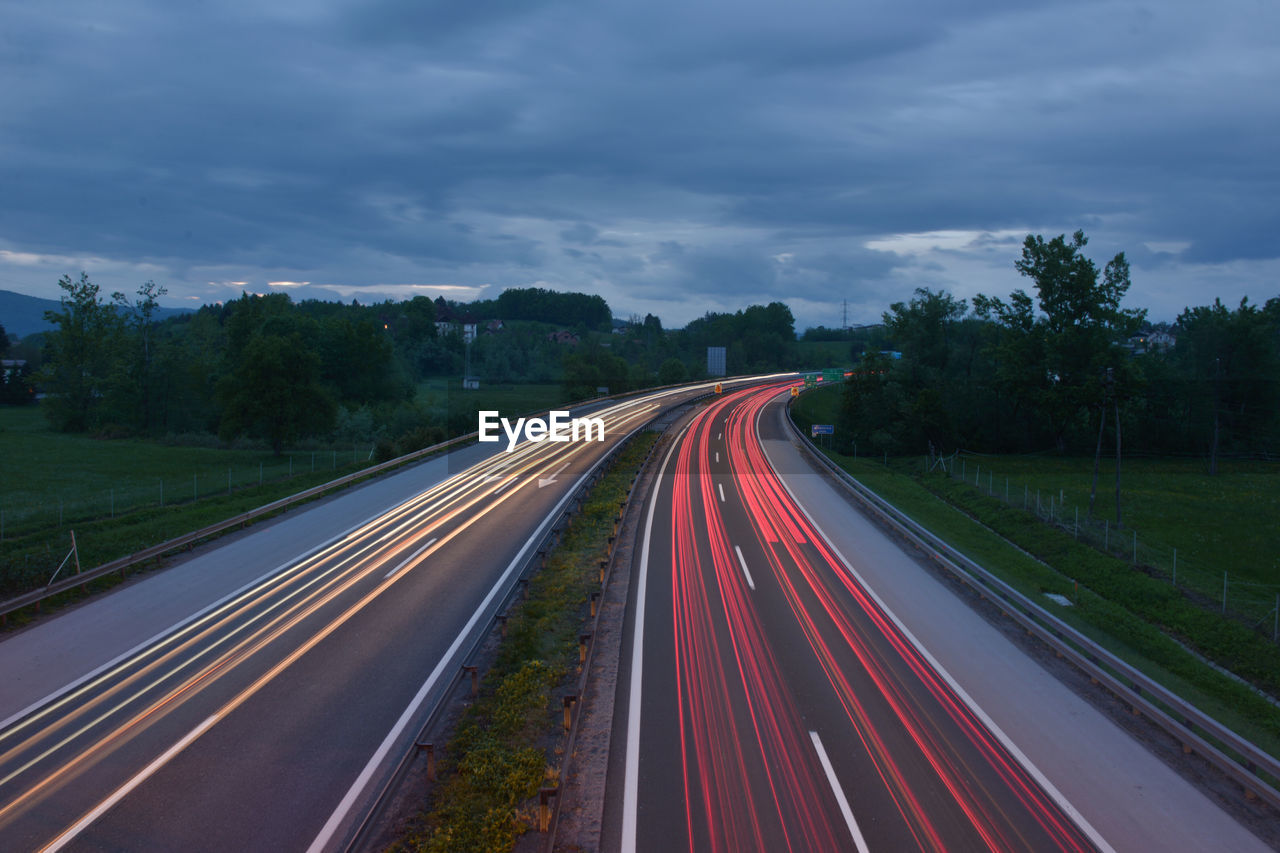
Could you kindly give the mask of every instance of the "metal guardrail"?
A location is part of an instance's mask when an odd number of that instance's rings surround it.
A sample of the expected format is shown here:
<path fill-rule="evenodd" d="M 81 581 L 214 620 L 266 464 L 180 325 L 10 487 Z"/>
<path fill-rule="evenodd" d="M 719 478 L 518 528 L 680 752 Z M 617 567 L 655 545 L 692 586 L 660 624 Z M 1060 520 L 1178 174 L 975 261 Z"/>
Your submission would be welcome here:
<path fill-rule="evenodd" d="M 474 431 L 363 469 L 235 516 L 136 552 L 4 601 L 0 603 L 0 628 L 6 627 L 8 614 L 33 605 L 39 610 L 40 602 L 118 571 L 123 577 L 129 568 L 194 544 L 199 541 L 313 498 L 356 481 L 414 461 L 476 438 L 478 433 Z M 683 383 L 597 397 L 571 404 L 569 408 L 576 409 L 589 405 L 678 388 Z M 722 382 L 738 382 L 745 377 L 727 377 Z"/>
<path fill-rule="evenodd" d="M 130 567 L 187 547 L 199 541 L 321 495 L 326 492 L 436 453 L 476 437 L 477 433 L 472 432 L 360 470 L 320 485 L 302 491 L 208 526 L 125 556 L 0 603 L 0 627 L 4 624 L 9 613 L 33 605 L 38 606 L 44 600 L 102 577 L 118 572 L 123 576 Z"/>
<path fill-rule="evenodd" d="M 1280 792 L 1261 773 L 1280 781 L 1280 761 L 1069 625 L 960 552 L 889 503 L 821 453 L 791 419 L 789 400 L 787 423 L 800 442 L 799 446 L 844 484 L 855 498 L 901 537 L 927 553 L 937 563 L 995 605 L 1025 629 L 1129 705 L 1135 714 L 1144 713 L 1181 743 L 1184 753 L 1197 753 L 1243 787 L 1248 798 L 1258 797 L 1280 810 Z"/>
<path fill-rule="evenodd" d="M 475 630 L 464 652 L 457 656 L 458 660 L 471 661 L 500 618 L 507 613 L 517 597 L 522 595 L 535 568 L 557 544 L 564 528 L 580 508 L 584 500 L 612 463 L 636 435 L 670 409 L 696 403 L 712 395 L 707 393 L 659 409 L 620 440 L 589 469 L 577 488 L 562 500 L 558 516 L 536 548 L 531 549 L 519 571 L 514 573 L 512 584 L 488 619 Z M 395 790 L 399 787 L 421 750 L 432 745 L 423 741 L 423 737 L 434 728 L 447 704 L 446 700 L 454 693 L 464 676 L 474 673 L 475 667 L 465 664 L 458 667 L 452 680 L 440 690 L 418 731 L 412 747 L 403 754 L 394 769 L 387 777 L 361 820 L 348 835 L 341 848 L 348 853 L 356 853 L 367 848 L 373 839 L 371 835 Z M 559 796 L 547 831 L 550 839 L 554 839 L 559 813 Z M 570 749 L 579 716 L 576 706 L 570 713 L 572 723 Z M 594 650 L 594 643 L 588 643 L 588 653 Z M 594 621 L 599 620 L 599 608 Z"/>

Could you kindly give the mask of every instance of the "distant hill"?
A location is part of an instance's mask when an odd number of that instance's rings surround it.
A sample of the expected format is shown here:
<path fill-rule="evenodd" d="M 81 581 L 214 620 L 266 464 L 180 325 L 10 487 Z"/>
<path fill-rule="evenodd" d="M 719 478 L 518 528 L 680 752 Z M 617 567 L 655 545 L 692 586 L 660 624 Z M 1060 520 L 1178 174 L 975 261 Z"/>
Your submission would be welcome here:
<path fill-rule="evenodd" d="M 49 330 L 52 326 L 44 318 L 44 311 L 60 309 L 60 303 L 56 300 L 40 298 L 5 290 L 0 290 L 0 323 L 8 334 L 23 337 L 38 332 Z M 160 307 L 156 315 L 157 319 L 191 312 L 192 309 Z"/>

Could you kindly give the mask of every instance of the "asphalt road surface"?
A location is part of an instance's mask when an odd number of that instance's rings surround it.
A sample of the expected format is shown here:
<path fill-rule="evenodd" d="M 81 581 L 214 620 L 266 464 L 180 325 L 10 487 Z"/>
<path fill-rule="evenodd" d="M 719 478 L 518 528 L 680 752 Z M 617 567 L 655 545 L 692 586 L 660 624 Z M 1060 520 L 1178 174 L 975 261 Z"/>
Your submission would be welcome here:
<path fill-rule="evenodd" d="M 0 676 L 15 687 L 0 702 L 8 717 L 0 723 L 0 850 L 322 850 L 337 846 L 459 667 L 463 656 L 517 578 L 517 567 L 568 499 L 571 488 L 611 445 L 664 407 L 708 390 L 703 388 L 644 395 L 591 413 L 606 422 L 605 442 L 526 442 L 381 508 L 370 517 L 333 515 L 333 504 L 315 511 L 327 521 L 279 553 L 266 532 L 229 543 L 223 559 L 236 588 L 209 586 L 166 617 L 164 630 L 130 632 L 125 602 L 138 604 L 137 621 L 153 623 L 157 597 L 137 594 L 151 584 L 165 588 L 167 571 L 138 584 L 0 641 Z M 200 558 L 216 569 L 221 547 Z"/>
<path fill-rule="evenodd" d="M 623 676 L 614 741 L 626 750 L 612 763 L 605 826 L 605 848 L 627 851 L 872 850 L 1109 850 L 1114 846 L 859 578 L 818 528 L 767 459 L 760 427 L 776 441 L 777 390 L 750 389 L 729 394 L 695 416 L 669 450 L 649 504 L 631 613 L 630 671 Z M 1128 789 L 1113 810 L 1138 816 L 1138 827 L 1115 820 L 1120 849 L 1257 849 L 1262 844 L 1193 791 L 1177 794 L 1215 820 L 1172 839 L 1163 827 L 1142 828 L 1142 816 L 1159 821 L 1170 807 Z M 859 541 L 875 556 L 897 548 L 860 520 L 856 536 L 840 536 L 854 559 Z M 1122 753 L 1157 786 L 1177 787 L 1131 753 L 1135 744 L 1121 733 Z M 972 636 L 967 632 L 930 637 L 962 660 Z M 1087 722 L 1105 745 L 1119 730 L 1096 713 Z M 1073 789 L 1082 781 L 1109 792 L 1121 789 L 1114 781 L 1079 778 L 1089 766 L 1074 768 Z M 822 505 L 829 525 L 839 525 L 852 509 Z M 911 588 L 898 587 L 898 606 L 912 608 Z M 1094 772 L 1112 770 L 1093 747 Z M 1026 658 L 1006 640 L 1000 656 Z M 1023 721 L 1023 730 L 1036 735 L 1034 719 Z M 972 649 L 986 654 L 985 638 Z"/>

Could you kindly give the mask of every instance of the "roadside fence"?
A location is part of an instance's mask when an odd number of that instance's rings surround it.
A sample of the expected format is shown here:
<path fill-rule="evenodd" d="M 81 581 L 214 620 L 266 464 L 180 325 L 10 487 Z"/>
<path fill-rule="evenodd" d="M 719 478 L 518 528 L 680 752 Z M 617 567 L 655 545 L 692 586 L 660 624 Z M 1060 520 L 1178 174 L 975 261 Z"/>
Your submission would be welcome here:
<path fill-rule="evenodd" d="M 351 470 L 367 465 L 373 451 L 362 448 L 347 450 L 297 451 L 251 465 L 240 463 L 231 466 L 215 463 L 192 468 L 189 472 L 147 479 L 139 478 L 121 485 L 91 492 L 70 491 L 35 502 L 0 501 L 0 543 L 41 532 L 59 533 L 79 524 L 120 516 L 145 508 L 161 508 L 240 491 L 319 472 Z"/>
<path fill-rule="evenodd" d="M 1217 610 L 1222 616 L 1245 624 L 1280 644 L 1280 584 L 1261 583 L 1232 575 L 1232 569 L 1206 566 L 1179 554 L 1176 548 L 1143 538 L 1138 530 L 1128 525 L 1118 528 L 1107 518 L 1089 518 L 1087 511 L 1062 488 L 1048 490 L 1043 483 L 1053 475 L 1037 476 L 1038 484 L 1027 478 L 1017 478 L 998 474 L 985 458 L 968 456 L 957 452 L 947 456 L 934 456 L 926 461 L 928 470 L 941 472 L 974 488 L 982 494 L 1033 514 L 1040 520 L 1109 555 L 1126 561 L 1135 569 L 1166 580 L 1207 609 Z"/>

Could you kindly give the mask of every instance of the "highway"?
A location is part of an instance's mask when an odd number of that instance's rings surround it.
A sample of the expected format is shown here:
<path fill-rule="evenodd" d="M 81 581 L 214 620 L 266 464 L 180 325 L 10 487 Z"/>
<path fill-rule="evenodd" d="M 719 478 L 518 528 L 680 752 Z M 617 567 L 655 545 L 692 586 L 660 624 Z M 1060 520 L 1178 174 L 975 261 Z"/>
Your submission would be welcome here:
<path fill-rule="evenodd" d="M 625 851 L 944 850 L 1263 851 L 1270 848 L 1213 800 L 1027 654 L 855 508 L 840 487 L 818 473 L 794 446 L 785 422 L 785 385 L 730 393 L 692 415 L 661 458 L 640 528 L 615 709 L 603 818 L 602 849 Z"/>
<path fill-rule="evenodd" d="M 785 488 L 764 456 L 756 422 L 776 388 L 732 392 L 694 417 L 665 456 L 644 529 L 628 696 L 620 848 L 629 850 L 1092 850 L 1108 846 L 1063 797 L 1019 760 L 849 573 Z"/>
<path fill-rule="evenodd" d="M 97 629 L 109 620 L 77 621 L 75 609 L 0 642 L 0 672 L 15 685 L 60 685 L 15 711 L 22 699 L 5 697 L 9 718 L 0 722 L 0 850 L 114 849 L 147 850 L 325 850 L 340 846 L 368 799 L 460 666 L 464 655 L 516 580 L 518 567 L 569 499 L 571 489 L 611 445 L 664 408 L 708 389 L 659 391 L 591 412 L 605 421 L 606 442 L 522 443 L 512 453 L 501 452 L 353 525 L 327 528 L 279 566 L 271 553 L 256 561 L 250 537 L 228 548 L 228 571 L 252 578 L 238 588 L 174 616 L 166 629 L 89 669 Z M 66 667 L 58 656 L 23 656 L 26 649 L 66 648 Z M 103 614 L 114 595 L 94 603 Z M 103 631 L 102 644 L 119 643 Z"/>

